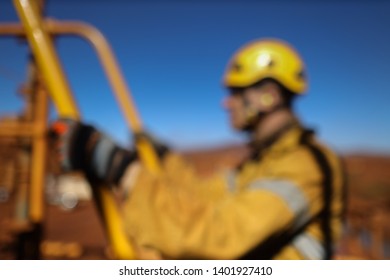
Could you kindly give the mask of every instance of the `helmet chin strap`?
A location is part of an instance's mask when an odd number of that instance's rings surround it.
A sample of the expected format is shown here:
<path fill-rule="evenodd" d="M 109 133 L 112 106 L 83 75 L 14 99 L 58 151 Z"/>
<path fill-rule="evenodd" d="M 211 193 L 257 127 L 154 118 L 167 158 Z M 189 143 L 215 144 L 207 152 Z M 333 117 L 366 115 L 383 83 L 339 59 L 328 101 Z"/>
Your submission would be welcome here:
<path fill-rule="evenodd" d="M 245 123 L 242 130 L 245 131 L 249 132 L 253 130 L 255 126 L 266 114 L 265 112 L 261 112 L 259 109 L 254 107 L 248 99 L 244 95 L 243 98 L 243 103 L 244 105 L 246 118 Z"/>

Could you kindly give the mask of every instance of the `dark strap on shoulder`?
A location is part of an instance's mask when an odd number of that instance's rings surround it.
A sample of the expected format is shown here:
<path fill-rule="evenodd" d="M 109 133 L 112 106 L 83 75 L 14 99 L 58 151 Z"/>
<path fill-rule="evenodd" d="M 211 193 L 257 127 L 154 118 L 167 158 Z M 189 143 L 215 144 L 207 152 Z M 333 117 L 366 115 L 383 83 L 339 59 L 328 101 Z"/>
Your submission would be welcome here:
<path fill-rule="evenodd" d="M 333 173 L 330 164 L 323 151 L 316 144 L 311 141 L 311 136 L 313 135 L 313 131 L 308 130 L 303 132 L 301 139 L 301 144 L 307 147 L 312 154 L 318 165 L 322 173 L 323 197 L 323 209 L 320 214 L 321 222 L 321 227 L 323 232 L 324 240 L 325 255 L 325 259 L 331 259 L 333 254 L 332 243 L 332 239 L 331 218 L 331 201 L 333 194 Z"/>

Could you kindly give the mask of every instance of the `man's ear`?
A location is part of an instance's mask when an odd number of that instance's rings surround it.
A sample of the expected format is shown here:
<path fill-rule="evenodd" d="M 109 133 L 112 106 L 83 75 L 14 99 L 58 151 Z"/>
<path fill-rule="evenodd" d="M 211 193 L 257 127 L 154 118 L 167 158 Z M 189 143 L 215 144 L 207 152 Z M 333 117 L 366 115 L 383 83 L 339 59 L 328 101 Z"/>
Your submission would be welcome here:
<path fill-rule="evenodd" d="M 273 92 L 267 91 L 268 92 L 261 93 L 259 97 L 259 104 L 262 110 L 268 111 L 268 110 L 274 106 L 276 100 L 275 95 Z"/>
<path fill-rule="evenodd" d="M 248 105 L 254 112 L 261 113 L 267 113 L 273 111 L 276 107 L 280 106 L 280 102 L 282 101 L 280 88 L 274 83 L 267 83 L 260 87 L 249 89 L 246 95 Z"/>
<path fill-rule="evenodd" d="M 270 85 L 262 90 L 259 95 L 258 99 L 258 103 L 259 109 L 260 111 L 265 113 L 273 111 L 276 107 L 280 106 L 281 101 L 282 102 L 280 90 L 276 86 L 272 85 Z"/>

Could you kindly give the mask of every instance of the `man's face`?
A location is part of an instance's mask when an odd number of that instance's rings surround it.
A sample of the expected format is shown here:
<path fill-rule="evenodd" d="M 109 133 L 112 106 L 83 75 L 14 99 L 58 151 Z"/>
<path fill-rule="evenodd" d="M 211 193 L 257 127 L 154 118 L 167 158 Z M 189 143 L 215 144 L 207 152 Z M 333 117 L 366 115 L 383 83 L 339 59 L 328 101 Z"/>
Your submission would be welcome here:
<path fill-rule="evenodd" d="M 223 101 L 223 106 L 228 112 L 229 116 L 229 120 L 232 127 L 237 130 L 243 130 L 247 125 L 248 120 L 247 119 L 247 112 L 246 106 L 247 108 L 246 102 L 244 99 L 244 95 L 246 91 L 246 88 L 239 88 L 235 89 L 229 89 L 229 94 Z"/>

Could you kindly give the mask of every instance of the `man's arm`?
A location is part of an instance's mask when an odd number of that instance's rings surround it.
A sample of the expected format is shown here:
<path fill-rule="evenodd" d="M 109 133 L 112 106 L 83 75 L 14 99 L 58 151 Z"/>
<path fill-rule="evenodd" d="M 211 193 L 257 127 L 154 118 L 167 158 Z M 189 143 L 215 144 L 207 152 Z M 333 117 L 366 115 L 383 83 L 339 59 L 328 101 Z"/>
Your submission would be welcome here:
<path fill-rule="evenodd" d="M 69 119 L 60 119 L 53 123 L 51 131 L 51 135 L 54 140 L 55 153 L 63 171 L 83 171 L 89 176 L 97 180 L 116 185 L 119 183 L 129 165 L 138 159 L 138 153 L 134 150 L 126 149 L 118 145 L 109 137 L 92 126 Z M 169 150 L 166 145 L 162 144 L 146 133 L 135 135 L 135 142 L 139 138 L 145 138 L 152 143 L 159 157 L 163 157 Z"/>
<path fill-rule="evenodd" d="M 311 206 L 320 204 L 321 192 L 319 186 L 315 186 L 319 181 L 312 177 L 300 182 L 297 181 L 286 187 L 290 195 L 295 193 L 291 185 L 302 183 L 305 190 L 309 190 L 308 204 L 302 203 L 286 203 L 286 196 L 274 190 L 264 182 L 248 186 L 243 191 L 233 191 L 229 190 L 224 176 L 220 175 L 206 179 L 199 179 L 191 168 L 174 154 L 166 159 L 164 166 L 164 176 L 155 177 L 150 175 L 146 170 L 142 170 L 125 206 L 125 215 L 128 235 L 141 245 L 158 249 L 168 258 L 223 259 L 237 259 L 273 235 L 294 227 L 297 222 L 301 223 L 310 218 L 312 211 L 317 211 Z"/>

